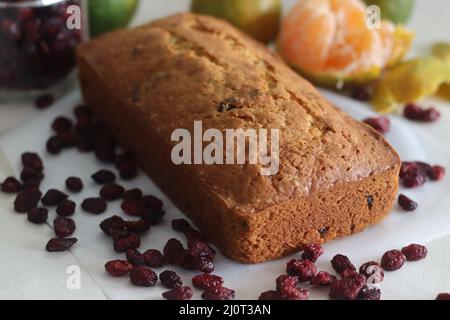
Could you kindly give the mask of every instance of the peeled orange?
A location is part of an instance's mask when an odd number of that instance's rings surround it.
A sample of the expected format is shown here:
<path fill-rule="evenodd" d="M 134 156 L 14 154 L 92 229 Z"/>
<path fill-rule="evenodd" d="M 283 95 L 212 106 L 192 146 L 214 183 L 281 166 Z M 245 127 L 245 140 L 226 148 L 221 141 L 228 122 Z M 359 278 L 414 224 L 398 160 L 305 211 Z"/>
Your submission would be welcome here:
<path fill-rule="evenodd" d="M 396 26 L 391 22 L 382 20 L 377 28 L 370 27 L 366 5 L 360 0 L 299 0 L 298 4 L 289 12 L 282 23 L 277 45 L 279 53 L 289 64 L 314 82 L 325 85 L 335 85 L 341 83 L 362 84 L 377 79 L 385 68 L 393 65 L 400 61 L 409 49 L 413 38 L 413 34 L 401 26 Z"/>

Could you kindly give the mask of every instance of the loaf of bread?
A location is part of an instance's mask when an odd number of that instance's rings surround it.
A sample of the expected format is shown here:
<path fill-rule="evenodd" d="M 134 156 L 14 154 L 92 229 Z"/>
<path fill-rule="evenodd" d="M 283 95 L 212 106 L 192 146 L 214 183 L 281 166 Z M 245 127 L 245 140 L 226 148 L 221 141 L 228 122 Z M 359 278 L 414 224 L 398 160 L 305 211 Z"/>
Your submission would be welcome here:
<path fill-rule="evenodd" d="M 85 100 L 116 134 L 123 145 L 135 152 L 142 168 L 170 198 L 225 255 L 242 263 L 256 263 L 288 255 L 308 243 L 321 243 L 358 232 L 382 220 L 390 211 L 397 193 L 400 159 L 383 137 L 367 126 L 353 119 L 326 101 L 312 85 L 295 73 L 265 47 L 221 20 L 192 14 L 179 14 L 130 30 L 120 30 L 103 36 L 79 47 L 77 52 L 81 87 Z M 228 129 L 279 129 L 279 167 L 275 175 L 263 175 L 260 163 L 230 164 L 175 164 L 171 156 L 176 143 L 170 138 L 176 129 L 186 129 L 194 135 L 194 121 L 202 121 L 203 129 L 215 128 L 224 133 Z"/>

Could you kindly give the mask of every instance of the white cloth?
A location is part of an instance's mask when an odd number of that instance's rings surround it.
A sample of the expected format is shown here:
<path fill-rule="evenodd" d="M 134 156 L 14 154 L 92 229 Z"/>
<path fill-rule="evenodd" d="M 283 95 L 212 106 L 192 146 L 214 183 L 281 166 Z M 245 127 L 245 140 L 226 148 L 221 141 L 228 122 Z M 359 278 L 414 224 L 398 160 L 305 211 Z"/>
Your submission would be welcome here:
<path fill-rule="evenodd" d="M 44 249 L 46 243 L 53 233 L 49 226 L 35 226 L 27 222 L 25 217 L 12 212 L 12 197 L 0 194 L 0 299 L 159 299 L 163 288 L 143 289 L 131 287 L 127 279 L 112 279 L 104 271 L 103 266 L 106 261 L 121 257 L 113 251 L 111 241 L 101 234 L 98 224 L 101 220 L 118 212 L 118 203 L 109 206 L 108 213 L 96 218 L 77 210 L 75 217 L 77 224 L 76 235 L 80 240 L 70 253 L 48 254 Z M 450 258 L 450 235 L 443 236 L 450 233 L 450 178 L 440 183 L 431 183 L 420 189 L 406 192 L 420 203 L 419 211 L 411 214 L 402 213 L 397 207 L 386 221 L 360 234 L 325 245 L 326 253 L 317 263 L 320 270 L 331 270 L 329 261 L 335 253 L 348 254 L 357 265 L 370 260 L 378 260 L 386 250 L 399 248 L 412 242 L 429 242 L 429 257 L 421 262 L 409 263 L 400 271 L 388 274 L 382 286 L 384 299 L 434 299 L 439 292 L 450 291 L 450 274 L 447 269 Z M 387 137 L 399 152 L 404 160 L 422 160 L 450 167 L 450 147 L 447 142 L 450 135 L 450 109 L 444 103 L 429 100 L 438 105 L 443 113 L 443 118 L 440 123 L 432 125 L 414 124 L 393 115 L 393 129 Z M 71 107 L 80 101 L 77 91 L 65 97 L 49 110 L 37 115 L 21 129 L 10 131 L 0 139 L 0 146 L 7 156 L 0 156 L 0 178 L 19 172 L 19 156 L 23 150 L 35 150 L 44 155 L 44 140 L 50 134 L 49 125 L 54 116 L 70 112 Z M 239 265 L 219 255 L 217 259 L 217 273 L 225 277 L 225 285 L 237 290 L 237 299 L 256 299 L 259 293 L 274 288 L 274 279 L 285 271 L 285 264 L 288 259 L 252 266 Z M 98 187 L 89 183 L 89 176 L 100 168 L 93 156 L 81 155 L 75 151 L 69 151 L 56 158 L 45 155 L 46 171 L 45 188 L 55 187 L 63 189 L 63 181 L 70 175 L 82 176 L 87 186 L 83 193 L 72 197 L 77 203 L 98 191 Z M 435 14 L 445 14 L 448 3 L 444 0 L 434 0 L 432 6 L 420 0 L 412 26 L 417 26 L 419 44 L 416 48 L 420 50 L 431 41 L 448 36 L 445 31 L 449 29 L 449 21 L 444 17 L 437 19 Z M 170 230 L 168 223 L 172 218 L 183 216 L 158 190 L 149 180 L 142 176 L 131 183 L 124 183 L 126 187 L 139 186 L 147 192 L 163 197 L 168 214 L 165 220 L 165 226 L 154 227 L 143 239 L 142 249 L 154 248 L 161 249 L 167 239 L 173 236 L 183 238 Z M 138 22 L 150 19 L 186 9 L 187 1 L 181 0 L 166 2 L 156 1 L 142 1 Z M 360 120 L 375 113 L 363 105 L 329 92 L 324 92 L 330 100 Z M 81 290 L 71 290 L 67 288 L 67 266 L 78 266 L 81 271 Z M 5 129 L 8 119 L 19 119 L 3 108 L 0 112 L 0 127 Z M 326 299 L 326 290 L 311 290 L 311 299 Z M 176 269 L 183 277 L 185 284 L 189 285 L 193 274 Z M 14 106 L 9 106 L 9 110 L 14 110 Z M 197 291 L 195 297 L 200 298 Z"/>

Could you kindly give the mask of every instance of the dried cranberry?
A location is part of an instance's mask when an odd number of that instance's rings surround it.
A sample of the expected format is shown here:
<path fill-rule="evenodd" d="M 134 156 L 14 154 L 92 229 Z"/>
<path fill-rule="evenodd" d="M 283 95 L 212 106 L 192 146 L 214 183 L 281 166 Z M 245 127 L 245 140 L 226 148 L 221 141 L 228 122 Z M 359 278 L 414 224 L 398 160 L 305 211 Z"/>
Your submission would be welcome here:
<path fill-rule="evenodd" d="M 30 187 L 25 187 L 23 190 L 23 192 L 29 195 L 30 195 L 31 199 L 36 202 L 36 205 L 39 202 L 42 196 L 42 192 L 40 191 L 38 187 L 32 186 Z"/>
<path fill-rule="evenodd" d="M 206 290 L 211 289 L 222 286 L 224 282 L 222 278 L 220 276 L 208 274 L 201 274 L 194 277 L 193 276 L 192 282 L 194 286 L 195 287 L 199 289 Z"/>
<path fill-rule="evenodd" d="M 422 121 L 427 122 L 435 122 L 439 120 L 441 116 L 440 112 L 436 109 L 435 108 L 431 108 L 426 110 L 425 110 L 422 117 Z"/>
<path fill-rule="evenodd" d="M 333 258 L 331 262 L 334 269 L 337 273 L 341 274 L 344 270 L 348 270 L 348 269 L 356 271 L 356 267 L 351 263 L 350 259 L 346 256 L 338 254 Z"/>
<path fill-rule="evenodd" d="M 34 104 L 36 107 L 36 108 L 40 110 L 45 109 L 51 106 L 55 101 L 55 99 L 53 95 L 49 94 L 39 96 L 35 101 Z"/>
<path fill-rule="evenodd" d="M 117 157 L 115 165 L 118 170 L 120 175 L 122 179 L 126 180 L 130 180 L 137 176 L 138 168 L 137 162 L 134 156 L 129 152 L 125 152 Z"/>
<path fill-rule="evenodd" d="M 113 216 L 107 219 L 106 219 L 100 223 L 100 227 L 103 232 L 108 235 L 111 235 L 111 230 L 116 229 L 123 229 L 126 225 L 126 223 L 121 217 L 117 216 Z"/>
<path fill-rule="evenodd" d="M 184 219 L 173 219 L 171 225 L 173 230 L 181 232 L 186 232 L 191 229 L 192 229 L 192 227 L 188 221 Z"/>
<path fill-rule="evenodd" d="M 189 300 L 193 297 L 193 292 L 191 288 L 187 287 L 182 287 L 166 292 L 165 291 L 162 295 L 165 299 L 170 300 L 182 301 Z"/>
<path fill-rule="evenodd" d="M 91 176 L 94 181 L 99 184 L 108 184 L 114 182 L 116 178 L 116 176 L 112 171 L 108 170 L 100 170 Z"/>
<path fill-rule="evenodd" d="M 184 252 L 184 248 L 182 244 L 179 240 L 175 239 L 170 239 L 165 246 L 163 252 L 166 262 L 172 264 L 178 264 L 181 260 L 183 258 Z"/>
<path fill-rule="evenodd" d="M 170 289 L 174 289 L 182 287 L 183 284 L 180 277 L 173 271 L 172 271 L 167 270 L 162 272 L 159 276 L 159 278 L 161 282 L 166 288 Z"/>
<path fill-rule="evenodd" d="M 155 268 L 159 268 L 163 267 L 165 263 L 165 259 L 163 255 L 160 251 L 154 249 L 150 249 L 143 253 L 143 258 L 146 264 L 150 267 Z"/>
<path fill-rule="evenodd" d="M 146 264 L 144 260 L 143 256 L 138 250 L 132 249 L 128 249 L 126 252 L 126 257 L 128 262 L 132 264 L 134 266 L 145 266 Z"/>
<path fill-rule="evenodd" d="M 120 199 L 123 195 L 125 191 L 125 189 L 121 186 L 117 184 L 111 183 L 113 184 L 108 184 L 103 187 L 100 192 L 100 197 L 106 200 L 107 201 L 114 201 Z"/>
<path fill-rule="evenodd" d="M 406 175 L 406 174 L 417 171 L 418 169 L 418 165 L 414 162 L 402 162 L 401 168 L 400 171 L 400 178 L 403 179 Z"/>
<path fill-rule="evenodd" d="M 316 267 L 315 267 L 314 263 L 308 260 L 302 260 L 294 259 L 290 261 L 289 261 L 287 265 L 287 274 L 291 276 L 295 276 L 298 277 L 299 282 L 303 283 L 304 282 L 308 282 L 316 275 L 317 271 Z"/>
<path fill-rule="evenodd" d="M 204 258 L 201 258 L 198 264 L 198 270 L 206 274 L 210 274 L 211 273 L 215 270 L 215 266 L 213 262 Z"/>
<path fill-rule="evenodd" d="M 358 295 L 357 300 L 372 300 L 376 301 L 381 300 L 381 291 L 379 288 L 375 287 L 364 286 L 361 290 Z"/>
<path fill-rule="evenodd" d="M 431 181 L 440 181 L 444 179 L 445 175 L 446 172 L 444 167 L 437 165 L 433 166 L 432 166 L 429 171 L 427 171 L 428 176 Z"/>
<path fill-rule="evenodd" d="M 142 214 L 141 218 L 146 221 L 152 225 L 155 225 L 159 224 L 162 220 L 165 214 L 165 211 L 162 210 L 158 211 L 152 210 L 147 208 L 145 212 Z"/>
<path fill-rule="evenodd" d="M 404 248 L 400 251 L 405 255 L 407 261 L 417 261 L 425 259 L 428 253 L 427 248 L 424 246 L 417 244 L 412 244 Z"/>
<path fill-rule="evenodd" d="M 258 299 L 258 300 L 263 301 L 273 301 L 280 300 L 281 298 L 278 293 L 278 292 L 274 290 L 269 290 L 271 291 L 268 291 L 261 293 Z"/>
<path fill-rule="evenodd" d="M 126 224 L 127 229 L 128 229 L 133 232 L 139 234 L 146 232 L 149 230 L 150 230 L 151 226 L 149 222 L 145 220 L 139 220 L 137 221 L 127 221 Z"/>
<path fill-rule="evenodd" d="M 51 127 L 52 127 L 53 130 L 58 133 L 62 132 L 66 132 L 71 130 L 73 126 L 73 124 L 71 120 L 65 117 L 57 117 L 53 122 Z"/>
<path fill-rule="evenodd" d="M 361 275 L 365 276 L 368 281 L 369 284 L 381 283 L 384 279 L 384 271 L 382 265 L 374 261 L 371 261 L 364 264 L 360 267 L 359 272 Z"/>
<path fill-rule="evenodd" d="M 123 198 L 126 199 L 132 198 L 135 199 L 141 199 L 143 197 L 143 193 L 141 189 L 136 188 L 134 189 L 128 190 L 124 193 Z"/>
<path fill-rule="evenodd" d="M 58 137 L 60 138 L 62 142 L 63 148 L 71 148 L 77 145 L 78 141 L 78 139 L 74 132 L 68 131 L 64 131 L 66 132 L 62 132 L 58 133 Z"/>
<path fill-rule="evenodd" d="M 377 131 L 382 134 L 387 134 L 390 130 L 390 119 L 387 117 L 382 116 L 382 117 L 373 118 L 369 118 L 363 121 L 366 124 L 370 126 Z"/>
<path fill-rule="evenodd" d="M 409 172 L 404 175 L 403 180 L 403 186 L 406 188 L 415 188 L 423 186 L 426 182 L 426 178 L 424 173 L 420 171 L 417 171 L 413 172 Z"/>
<path fill-rule="evenodd" d="M 358 273 L 358 272 L 354 270 L 350 269 L 345 269 L 347 270 L 342 271 L 340 275 L 341 275 L 341 278 L 354 277 L 356 273 L 357 275 Z"/>
<path fill-rule="evenodd" d="M 125 198 L 121 205 L 122 210 L 128 215 L 133 216 L 142 216 L 147 209 L 145 204 L 143 200 L 142 199 L 128 198 L 126 200 Z"/>
<path fill-rule="evenodd" d="M 105 212 L 107 208 L 107 204 L 105 200 L 101 198 L 88 198 L 83 201 L 81 207 L 87 212 L 94 214 L 101 214 Z"/>
<path fill-rule="evenodd" d="M 94 152 L 97 159 L 102 162 L 107 163 L 114 163 L 114 162 L 116 158 L 116 147 L 113 145 L 100 145 L 95 147 Z"/>
<path fill-rule="evenodd" d="M 359 101 L 366 102 L 370 100 L 371 99 L 371 95 L 368 89 L 364 87 L 359 87 L 354 90 L 351 95 L 352 98 Z"/>
<path fill-rule="evenodd" d="M 64 143 L 62 139 L 58 136 L 53 136 L 49 138 L 46 144 L 46 148 L 48 152 L 49 153 L 53 155 L 57 155 L 61 153 L 61 152 L 64 147 Z"/>
<path fill-rule="evenodd" d="M 56 210 L 57 214 L 62 217 L 66 217 L 71 216 L 75 213 L 76 203 L 70 200 L 66 200 L 59 204 Z"/>
<path fill-rule="evenodd" d="M 33 195 L 33 194 L 25 192 L 21 192 L 19 193 L 18 193 L 15 199 L 14 204 L 15 211 L 18 213 L 27 213 L 33 209 L 37 207 L 38 201 Z"/>
<path fill-rule="evenodd" d="M 355 276 L 344 278 L 335 282 L 331 286 L 329 295 L 332 300 L 356 300 L 360 291 L 364 287 L 366 283 L 366 279 L 364 276 L 357 274 L 353 275 Z"/>
<path fill-rule="evenodd" d="M 64 217 L 56 217 L 53 222 L 55 234 L 60 238 L 63 238 L 71 236 L 75 231 L 76 227 L 75 222 L 73 219 Z"/>
<path fill-rule="evenodd" d="M 142 266 L 136 266 L 130 273 L 130 279 L 132 284 L 136 286 L 149 287 L 156 285 L 158 278 L 157 274 L 154 272 L 148 267 Z"/>
<path fill-rule="evenodd" d="M 417 203 L 406 196 L 402 194 L 400 194 L 398 199 L 398 203 L 401 208 L 406 211 L 410 212 L 415 211 L 418 207 L 418 203 Z"/>
<path fill-rule="evenodd" d="M 436 298 L 435 300 L 446 301 L 450 301 L 450 293 L 440 293 Z"/>
<path fill-rule="evenodd" d="M 66 186 L 69 191 L 74 192 L 80 192 L 83 188 L 83 184 L 81 179 L 76 177 L 69 177 L 66 181 Z"/>
<path fill-rule="evenodd" d="M 205 273 L 211 273 L 214 269 L 213 261 L 215 257 L 215 253 L 208 244 L 201 242 L 196 242 L 185 251 L 179 265 L 184 268 L 190 270 L 199 270 Z"/>
<path fill-rule="evenodd" d="M 45 224 L 48 218 L 48 209 L 44 208 L 35 208 L 28 212 L 27 217 L 29 221 L 35 224 Z"/>
<path fill-rule="evenodd" d="M 43 162 L 39 155 L 36 153 L 28 152 L 23 154 L 22 153 L 21 159 L 23 167 L 31 169 L 35 171 L 42 171 L 44 168 Z"/>
<path fill-rule="evenodd" d="M 111 275 L 115 277 L 121 277 L 126 275 L 131 272 L 132 269 L 133 271 L 133 267 L 129 262 L 121 260 L 113 260 L 115 261 L 110 261 L 105 264 L 105 270 Z"/>
<path fill-rule="evenodd" d="M 51 189 L 47 191 L 47 192 L 41 200 L 44 205 L 50 207 L 59 205 L 66 200 L 67 200 L 68 196 L 68 195 L 58 190 L 54 189 Z"/>
<path fill-rule="evenodd" d="M 311 262 L 315 263 L 318 259 L 324 252 L 324 249 L 318 244 L 309 244 L 304 247 L 304 251 L 302 257 L 302 259 L 311 261 Z"/>
<path fill-rule="evenodd" d="M 297 287 L 299 283 L 298 277 L 294 276 L 282 275 L 276 279 L 276 286 L 278 291 L 280 292 L 280 290 L 284 287 L 290 286 L 291 287 Z"/>
<path fill-rule="evenodd" d="M 433 122 L 438 121 L 441 115 L 438 110 L 434 108 L 426 109 L 424 109 L 417 105 L 413 104 L 409 104 L 405 106 L 404 113 L 405 118 L 409 119 L 410 120 L 424 122 Z"/>
<path fill-rule="evenodd" d="M 67 238 L 63 239 L 59 238 L 53 238 L 47 243 L 46 250 L 49 252 L 61 252 L 66 251 L 72 247 L 78 240 L 75 238 Z"/>
<path fill-rule="evenodd" d="M 202 295 L 203 300 L 233 300 L 235 296 L 235 291 L 224 287 L 217 287 L 206 290 Z"/>
<path fill-rule="evenodd" d="M 309 294 L 307 289 L 300 288 L 289 286 L 285 286 L 287 287 L 282 287 L 280 291 L 278 291 L 279 295 L 282 300 L 308 300 Z"/>
<path fill-rule="evenodd" d="M 332 275 L 327 272 L 324 272 L 322 271 L 318 273 L 311 279 L 310 283 L 312 286 L 316 286 L 323 287 L 329 286 L 337 280 L 336 276 Z"/>
<path fill-rule="evenodd" d="M 125 252 L 130 249 L 135 249 L 139 248 L 140 244 L 140 240 L 139 236 L 133 234 L 125 238 L 119 239 L 114 241 L 114 249 L 115 251 L 120 253 Z"/>
<path fill-rule="evenodd" d="M 395 271 L 401 268 L 404 264 L 406 260 L 405 256 L 401 251 L 397 250 L 393 250 L 386 252 L 383 256 L 381 262 L 381 264 L 384 270 L 389 271 Z"/>
<path fill-rule="evenodd" d="M 5 179 L 3 183 L 1 183 L 1 188 L 2 192 L 10 194 L 12 194 L 20 192 L 22 185 L 16 178 L 12 177 L 9 177 Z"/>

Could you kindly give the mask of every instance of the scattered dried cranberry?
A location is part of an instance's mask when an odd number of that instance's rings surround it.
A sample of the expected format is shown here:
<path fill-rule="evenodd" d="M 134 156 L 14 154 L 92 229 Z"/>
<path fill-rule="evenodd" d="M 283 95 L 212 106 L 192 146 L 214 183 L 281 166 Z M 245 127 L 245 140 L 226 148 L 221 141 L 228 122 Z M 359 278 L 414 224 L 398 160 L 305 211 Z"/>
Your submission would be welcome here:
<path fill-rule="evenodd" d="M 26 192 L 22 192 L 18 193 L 15 199 L 14 204 L 15 211 L 18 213 L 27 213 L 33 209 L 36 208 L 39 201 L 33 194 Z"/>
<path fill-rule="evenodd" d="M 201 242 L 196 242 L 189 246 L 187 250 L 185 250 L 182 258 L 178 265 L 183 268 L 189 270 L 199 270 L 205 273 L 210 273 L 214 270 L 214 266 L 213 261 L 215 257 L 215 253 L 209 245 L 205 243 Z"/>
<path fill-rule="evenodd" d="M 150 267 L 155 268 L 159 268 L 163 267 L 165 263 L 165 259 L 163 255 L 160 251 L 154 249 L 150 249 L 143 253 L 143 258 L 146 264 Z"/>
<path fill-rule="evenodd" d="M 355 271 L 356 271 L 356 267 L 351 263 L 350 259 L 346 256 L 338 254 L 332 259 L 331 263 L 335 271 L 340 274 L 344 271 L 349 269 Z"/>
<path fill-rule="evenodd" d="M 410 120 L 424 122 L 434 122 L 440 119 L 441 115 L 437 109 L 433 108 L 428 109 L 424 109 L 417 105 L 413 104 L 409 104 L 405 107 L 404 112 L 404 117 Z"/>
<path fill-rule="evenodd" d="M 35 224 L 45 224 L 48 218 L 48 209 L 44 208 L 35 208 L 28 212 L 27 217 L 29 221 Z"/>
<path fill-rule="evenodd" d="M 122 239 L 128 237 L 131 233 L 129 229 L 125 227 L 124 228 L 118 229 L 110 229 L 109 234 L 110 232 L 110 235 L 113 240 L 117 240 Z"/>
<path fill-rule="evenodd" d="M 64 131 L 66 132 L 59 132 L 57 136 L 61 139 L 63 147 L 64 148 L 71 148 L 77 145 L 78 141 L 78 139 L 74 132 L 68 131 Z"/>
<path fill-rule="evenodd" d="M 325 287 L 329 286 L 337 280 L 336 276 L 329 274 L 331 273 L 321 271 L 321 272 L 318 273 L 311 279 L 310 284 L 313 286 Z"/>
<path fill-rule="evenodd" d="M 166 262 L 172 264 L 178 264 L 181 260 L 183 258 L 184 252 L 184 248 L 182 244 L 179 240 L 175 239 L 170 239 L 165 246 L 163 252 Z"/>
<path fill-rule="evenodd" d="M 438 295 L 435 300 L 446 301 L 450 301 L 450 293 L 442 293 Z"/>
<path fill-rule="evenodd" d="M 132 232 L 139 234 L 143 233 L 151 229 L 151 225 L 148 221 L 144 220 L 139 220 L 137 221 L 127 221 L 126 224 L 127 229 L 131 231 Z"/>
<path fill-rule="evenodd" d="M 361 290 L 358 295 L 357 300 L 368 300 L 366 301 L 372 300 L 376 301 L 381 300 L 381 291 L 379 288 L 375 287 L 364 286 Z"/>
<path fill-rule="evenodd" d="M 136 188 L 134 189 L 128 190 L 124 193 L 123 198 L 126 199 L 132 198 L 135 199 L 141 199 L 143 197 L 143 193 L 141 189 Z"/>
<path fill-rule="evenodd" d="M 382 265 L 374 261 L 371 261 L 364 264 L 360 267 L 359 272 L 361 275 L 365 276 L 369 283 L 373 284 L 377 283 L 381 283 L 384 279 L 384 271 Z"/>
<path fill-rule="evenodd" d="M 35 107 L 40 110 L 45 109 L 51 106 L 55 101 L 55 99 L 53 95 L 49 94 L 44 94 L 46 95 L 42 95 L 37 98 L 36 99 L 34 103 Z"/>
<path fill-rule="evenodd" d="M 330 288 L 330 294 L 329 292 L 330 299 L 335 300 L 356 300 L 361 289 L 365 286 L 366 282 L 366 278 L 362 275 L 356 273 L 351 277 L 344 278 L 333 283 Z"/>
<path fill-rule="evenodd" d="M 411 199 L 406 196 L 402 194 L 400 194 L 398 199 L 398 203 L 401 208 L 406 211 L 410 212 L 415 211 L 418 207 L 418 203 L 417 203 Z"/>
<path fill-rule="evenodd" d="M 134 266 L 144 266 L 146 265 L 142 255 L 138 250 L 132 249 L 128 249 L 126 252 L 126 257 L 128 262 L 132 264 Z"/>
<path fill-rule="evenodd" d="M 199 289 L 206 290 L 211 289 L 222 286 L 224 282 L 222 278 L 220 276 L 208 274 L 201 274 L 194 277 L 193 276 L 192 282 L 194 286 L 195 287 Z"/>
<path fill-rule="evenodd" d="M 58 136 L 53 136 L 49 138 L 46 144 L 46 148 L 48 152 L 49 153 L 53 155 L 57 155 L 61 153 L 61 152 L 64 147 L 64 143 L 62 139 Z"/>
<path fill-rule="evenodd" d="M 158 278 L 157 274 L 150 269 L 149 267 L 141 266 L 136 266 L 130 273 L 130 279 L 132 284 L 136 286 L 149 287 L 156 285 Z"/>
<path fill-rule="evenodd" d="M 22 171 L 20 177 L 22 181 L 24 186 L 30 186 L 30 183 L 35 183 L 35 186 L 39 186 L 41 182 L 44 178 L 44 174 L 40 171 L 37 171 L 33 169 L 25 167 Z"/>
<path fill-rule="evenodd" d="M 290 286 L 291 287 L 297 287 L 299 283 L 298 277 L 294 276 L 282 275 L 276 279 L 276 287 L 278 291 L 279 292 L 280 292 L 282 288 Z"/>
<path fill-rule="evenodd" d="M 100 227 L 103 232 L 108 235 L 111 235 L 110 231 L 114 229 L 122 229 L 127 226 L 126 225 L 126 221 L 121 218 L 122 217 L 117 216 L 113 216 L 111 217 L 106 219 L 100 223 Z"/>
<path fill-rule="evenodd" d="M 53 122 L 51 127 L 57 133 L 70 131 L 72 129 L 73 125 L 72 121 L 70 119 L 60 116 L 62 117 L 57 117 Z"/>
<path fill-rule="evenodd" d="M 287 265 L 287 274 L 291 276 L 295 276 L 298 277 L 299 282 L 303 283 L 304 282 L 308 282 L 316 275 L 317 271 L 316 267 L 315 267 L 314 263 L 308 260 L 302 260 L 294 259 L 290 261 L 289 261 Z"/>
<path fill-rule="evenodd" d="M 116 149 L 115 145 L 100 145 L 95 147 L 94 152 L 97 159 L 102 162 L 107 163 L 114 163 L 114 162 L 116 158 Z"/>
<path fill-rule="evenodd" d="M 72 247 L 78 240 L 75 238 L 67 238 L 63 239 L 59 238 L 53 238 L 47 243 L 46 250 L 49 252 L 61 252 L 66 251 Z"/>
<path fill-rule="evenodd" d="M 81 179 L 77 177 L 69 177 L 66 181 L 65 183 L 68 190 L 72 192 L 80 192 L 83 188 L 83 184 Z"/>
<path fill-rule="evenodd" d="M 129 262 L 121 260 L 113 260 L 115 261 L 110 261 L 105 264 L 105 270 L 111 275 L 115 277 L 121 277 L 126 275 L 131 272 L 132 269 L 133 271 L 133 267 Z"/>
<path fill-rule="evenodd" d="M 106 200 L 107 201 L 114 201 L 120 199 L 123 195 L 125 191 L 125 189 L 121 186 L 117 184 L 113 183 L 105 185 L 101 190 L 100 193 L 100 197 Z"/>
<path fill-rule="evenodd" d="M 53 222 L 55 234 L 60 238 L 63 238 L 71 236 L 75 231 L 76 227 L 75 222 L 73 219 L 64 217 L 56 217 Z"/>
<path fill-rule="evenodd" d="M 318 244 L 309 244 L 304 247 L 304 251 L 302 257 L 302 259 L 311 261 L 311 262 L 315 263 L 318 259 L 324 252 L 324 249 Z"/>
<path fill-rule="evenodd" d="M 70 200 L 66 200 L 59 204 L 56 210 L 57 214 L 62 217 L 66 217 L 71 216 L 75 213 L 76 203 Z"/>
<path fill-rule="evenodd" d="M 278 293 L 281 299 L 286 300 L 308 300 L 309 296 L 308 290 L 306 289 L 289 286 L 285 286 L 287 287 L 282 287 L 280 291 L 278 291 Z"/>
<path fill-rule="evenodd" d="M 193 297 L 193 292 L 191 288 L 187 287 L 182 287 L 163 293 L 162 295 L 165 299 L 170 300 L 182 301 L 189 300 Z"/>
<path fill-rule="evenodd" d="M 20 192 L 22 185 L 16 178 L 12 177 L 9 177 L 5 179 L 3 183 L 1 183 L 1 188 L 2 192 L 10 194 L 12 194 Z"/>
<path fill-rule="evenodd" d="M 171 225 L 173 230 L 180 232 L 186 232 L 191 229 L 192 229 L 192 227 L 188 221 L 184 219 L 173 219 Z"/>
<path fill-rule="evenodd" d="M 146 212 L 147 208 L 144 201 L 142 199 L 128 198 L 126 200 L 125 198 L 121 205 L 122 210 L 128 215 L 133 216 L 141 216 Z"/>
<path fill-rule="evenodd" d="M 354 270 L 350 269 L 345 269 L 347 270 L 342 271 L 340 275 L 341 275 L 341 278 L 354 277 L 356 273 L 357 275 L 358 273 L 358 272 Z"/>
<path fill-rule="evenodd" d="M 125 238 L 119 239 L 114 241 L 114 249 L 115 251 L 120 253 L 125 252 L 130 249 L 137 249 L 140 245 L 140 240 L 139 236 L 133 234 Z"/>
<path fill-rule="evenodd" d="M 202 295 L 203 300 L 233 300 L 235 296 L 235 291 L 224 287 L 217 287 L 206 290 Z"/>
<path fill-rule="evenodd" d="M 149 222 L 151 226 L 152 225 L 156 225 L 159 224 L 162 220 L 165 214 L 165 210 L 164 212 L 163 210 L 157 211 L 150 209 L 146 208 L 148 209 L 142 214 L 141 218 L 144 220 Z"/>
<path fill-rule="evenodd" d="M 30 187 L 25 187 L 23 190 L 23 192 L 28 194 L 29 196 L 30 194 L 31 199 L 36 202 L 36 205 L 39 202 L 42 196 L 42 192 L 40 191 L 38 187 L 32 186 Z"/>
<path fill-rule="evenodd" d="M 94 214 L 101 214 L 105 212 L 107 208 L 107 204 L 105 200 L 101 198 L 88 198 L 83 201 L 81 207 L 87 212 Z"/>
<path fill-rule="evenodd" d="M 66 200 L 67 200 L 68 196 L 68 195 L 58 190 L 54 189 L 51 189 L 47 191 L 47 192 L 41 200 L 44 205 L 50 207 L 59 205 Z"/>
<path fill-rule="evenodd" d="M 114 182 L 116 178 L 116 176 L 112 171 L 108 170 L 100 170 L 91 176 L 94 181 L 99 184 L 108 184 Z"/>
<path fill-rule="evenodd" d="M 28 152 L 22 154 L 21 159 L 23 167 L 31 169 L 35 171 L 42 171 L 44 168 L 43 162 L 39 155 L 36 153 Z"/>
<path fill-rule="evenodd" d="M 427 248 L 424 246 L 417 244 L 412 244 L 404 248 L 400 251 L 405 255 L 407 261 L 417 261 L 425 259 L 428 253 Z"/>
<path fill-rule="evenodd" d="M 433 165 L 429 171 L 427 171 L 428 177 L 429 177 L 431 181 L 440 181 L 444 179 L 445 175 L 446 172 L 444 167 L 437 165 L 434 166 Z"/>
<path fill-rule="evenodd" d="M 119 173 L 122 179 L 126 180 L 130 180 L 137 176 L 138 168 L 137 162 L 134 156 L 129 152 L 125 152 L 117 157 L 115 164 L 117 169 L 119 170 Z"/>
<path fill-rule="evenodd" d="M 384 270 L 389 271 L 395 271 L 401 268 L 404 264 L 406 260 L 405 256 L 401 251 L 397 250 L 393 250 L 386 252 L 383 256 L 381 262 L 381 264 Z"/>
<path fill-rule="evenodd" d="M 416 171 L 414 172 L 410 172 L 406 174 L 403 178 L 403 186 L 406 188 L 417 188 L 423 186 L 426 182 L 426 178 L 424 174 L 420 171 Z"/>
<path fill-rule="evenodd" d="M 382 117 L 373 118 L 369 118 L 363 121 L 366 124 L 370 126 L 377 131 L 382 134 L 387 134 L 390 130 L 390 124 L 391 126 L 390 120 L 388 117 L 380 116 Z"/>
<path fill-rule="evenodd" d="M 359 101 L 366 102 L 370 100 L 371 96 L 371 95 L 368 89 L 364 87 L 359 87 L 354 90 L 351 95 L 352 98 Z"/>
<path fill-rule="evenodd" d="M 172 271 L 167 270 L 162 272 L 159 276 L 159 278 L 161 282 L 166 288 L 171 289 L 176 289 L 182 287 L 183 284 L 180 277 L 173 271 Z"/>
<path fill-rule="evenodd" d="M 278 292 L 274 290 L 270 290 L 262 293 L 261 294 L 258 299 L 258 300 L 265 301 L 273 301 L 280 300 L 281 298 L 278 293 Z"/>

